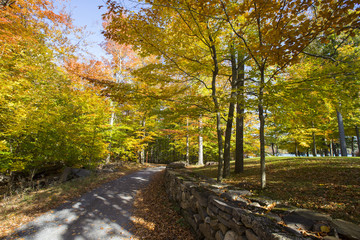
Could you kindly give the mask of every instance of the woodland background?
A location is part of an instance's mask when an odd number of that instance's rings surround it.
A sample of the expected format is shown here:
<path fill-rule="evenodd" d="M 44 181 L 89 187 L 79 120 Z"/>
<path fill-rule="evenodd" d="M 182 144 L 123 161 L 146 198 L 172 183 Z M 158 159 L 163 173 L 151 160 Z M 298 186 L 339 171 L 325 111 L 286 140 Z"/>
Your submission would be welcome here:
<path fill-rule="evenodd" d="M 136 11 L 128 11 L 115 1 L 107 1 L 108 12 L 104 17 L 104 33 L 107 38 L 103 45 L 109 56 L 101 61 L 89 59 L 75 53 L 78 47 L 69 40 L 70 36 L 82 39 L 83 31 L 75 26 L 66 11 L 55 8 L 52 1 L 40 0 L 0 0 L 0 172 L 11 177 L 19 173 L 31 178 L 47 169 L 70 167 L 93 168 L 112 161 L 127 161 L 163 163 L 180 160 L 201 164 L 212 161 L 218 162 L 218 180 L 230 175 L 230 160 L 236 158 L 236 172 L 243 171 L 244 157 L 260 156 L 262 187 L 266 187 L 265 156 L 288 152 L 297 155 L 343 156 L 359 154 L 359 131 L 360 119 L 359 104 L 360 76 L 359 27 L 359 5 L 354 1 L 261 1 L 257 0 L 240 2 L 231 0 L 187 1 L 141 0 Z"/>

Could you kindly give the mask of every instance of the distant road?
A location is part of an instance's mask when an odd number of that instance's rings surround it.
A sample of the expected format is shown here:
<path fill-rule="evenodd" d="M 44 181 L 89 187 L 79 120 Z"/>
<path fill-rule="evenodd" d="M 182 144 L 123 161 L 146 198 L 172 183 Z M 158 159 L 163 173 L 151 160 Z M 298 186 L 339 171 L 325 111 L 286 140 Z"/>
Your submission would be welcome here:
<path fill-rule="evenodd" d="M 33 221 L 23 226 L 13 235 L 4 239 L 49 240 L 82 240 L 125 239 L 129 239 L 133 236 L 131 232 L 131 211 L 136 191 L 140 189 L 146 185 L 153 174 L 164 169 L 164 167 L 158 167 L 156 168 L 150 168 L 136 172 L 105 184 L 94 190 L 85 194 L 79 198 L 63 205 L 37 218 Z"/>

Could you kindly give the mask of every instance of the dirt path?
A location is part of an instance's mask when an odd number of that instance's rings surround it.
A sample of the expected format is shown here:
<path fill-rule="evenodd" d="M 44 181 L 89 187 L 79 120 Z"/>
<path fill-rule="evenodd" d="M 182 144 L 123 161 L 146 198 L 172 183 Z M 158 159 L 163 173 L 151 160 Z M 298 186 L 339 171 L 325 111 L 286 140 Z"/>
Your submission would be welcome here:
<path fill-rule="evenodd" d="M 31 222 L 23 226 L 13 235 L 4 239 L 49 240 L 70 240 L 115 239 L 131 239 L 133 236 L 130 229 L 131 219 L 131 211 L 136 191 L 146 185 L 153 174 L 164 169 L 162 166 L 157 168 L 149 168 L 120 178 L 111 182 L 107 183 L 96 189 L 83 195 L 82 197 L 65 204 L 43 215 Z"/>

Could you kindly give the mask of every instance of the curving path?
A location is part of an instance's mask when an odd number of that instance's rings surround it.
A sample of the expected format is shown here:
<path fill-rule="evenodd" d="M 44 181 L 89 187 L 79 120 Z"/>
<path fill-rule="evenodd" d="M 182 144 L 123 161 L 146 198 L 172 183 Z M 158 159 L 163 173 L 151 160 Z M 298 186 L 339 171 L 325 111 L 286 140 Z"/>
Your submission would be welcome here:
<path fill-rule="evenodd" d="M 85 194 L 81 197 L 63 205 L 37 218 L 33 221 L 23 226 L 13 235 L 4 239 L 48 240 L 77 240 L 108 239 L 131 239 L 132 236 L 130 228 L 131 218 L 131 211 L 136 191 L 140 189 L 146 185 L 153 174 L 164 169 L 164 167 L 158 167 L 156 168 L 150 168 L 136 172 L 105 184 L 98 188 Z"/>

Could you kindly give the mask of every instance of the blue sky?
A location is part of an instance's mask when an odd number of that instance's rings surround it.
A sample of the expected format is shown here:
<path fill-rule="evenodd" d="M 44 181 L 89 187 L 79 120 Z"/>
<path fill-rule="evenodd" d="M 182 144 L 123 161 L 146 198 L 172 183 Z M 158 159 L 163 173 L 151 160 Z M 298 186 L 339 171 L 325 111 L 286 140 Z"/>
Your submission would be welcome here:
<path fill-rule="evenodd" d="M 94 57 L 99 59 L 107 54 L 105 52 L 100 45 L 105 39 L 101 33 L 102 29 L 102 14 L 106 12 L 105 0 L 69 0 L 66 4 L 67 11 L 70 13 L 74 21 L 74 25 L 80 27 L 87 26 L 86 30 L 90 33 L 86 35 L 87 49 Z M 104 7 L 100 9 L 97 7 L 100 5 L 104 5 Z"/>
<path fill-rule="evenodd" d="M 86 31 L 89 32 L 86 36 L 85 40 L 87 44 L 87 52 L 91 53 L 91 55 L 86 57 L 93 59 L 97 59 L 101 60 L 102 57 L 106 57 L 106 52 L 102 49 L 101 45 L 105 40 L 104 36 L 100 33 L 103 29 L 102 24 L 102 15 L 107 11 L 106 4 L 106 0 L 67 0 L 65 4 L 66 10 L 71 16 L 74 21 L 74 25 L 78 27 L 82 27 L 86 26 Z M 122 7 L 123 5 L 126 9 L 130 9 L 136 11 L 140 7 L 144 6 L 144 4 L 140 4 L 137 0 L 119 0 L 117 1 Z M 74 42 L 72 43 L 77 43 L 79 41 L 74 38 Z M 99 9 L 100 5 L 104 6 Z M 82 41 L 79 45 L 83 45 Z"/>

